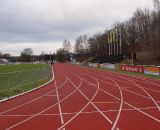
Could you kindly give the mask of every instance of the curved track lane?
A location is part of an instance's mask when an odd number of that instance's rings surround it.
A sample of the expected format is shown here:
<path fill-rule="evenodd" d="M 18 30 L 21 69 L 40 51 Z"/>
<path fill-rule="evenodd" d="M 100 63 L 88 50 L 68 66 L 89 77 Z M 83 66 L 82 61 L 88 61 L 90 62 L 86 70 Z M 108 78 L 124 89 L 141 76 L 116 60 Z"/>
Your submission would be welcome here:
<path fill-rule="evenodd" d="M 160 81 L 122 74 L 117 73 L 109 71 L 104 71 L 72 65 L 66 64 L 55 64 L 53 68 L 55 73 L 55 80 L 51 83 L 35 91 L 13 99 L 2 103 L 0 103 L 0 130 L 6 130 L 4 129 L 11 130 L 13 129 L 18 130 L 36 130 L 34 129 L 43 130 L 113 130 L 160 130 Z"/>

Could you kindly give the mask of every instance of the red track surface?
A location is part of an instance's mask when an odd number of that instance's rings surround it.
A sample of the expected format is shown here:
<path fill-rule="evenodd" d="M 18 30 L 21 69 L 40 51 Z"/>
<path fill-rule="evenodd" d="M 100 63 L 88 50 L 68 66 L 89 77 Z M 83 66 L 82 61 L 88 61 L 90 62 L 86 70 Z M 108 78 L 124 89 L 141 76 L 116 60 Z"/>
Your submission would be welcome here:
<path fill-rule="evenodd" d="M 160 81 L 142 78 L 119 74 L 117 73 L 92 69 L 65 64 L 57 64 L 53 66 L 56 78 L 55 78 L 54 82 L 35 91 L 0 104 L 0 130 L 7 129 L 22 130 L 160 130 Z"/>

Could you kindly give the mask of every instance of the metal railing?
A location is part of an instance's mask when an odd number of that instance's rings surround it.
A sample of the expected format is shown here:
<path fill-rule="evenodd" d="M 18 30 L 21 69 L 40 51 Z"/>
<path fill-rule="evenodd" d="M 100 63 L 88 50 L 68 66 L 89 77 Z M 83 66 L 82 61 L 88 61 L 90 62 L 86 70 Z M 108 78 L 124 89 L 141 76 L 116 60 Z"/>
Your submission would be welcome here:
<path fill-rule="evenodd" d="M 23 86 L 37 82 L 42 80 L 49 79 L 51 76 L 52 78 L 52 71 L 51 66 L 48 67 L 40 68 L 29 70 L 18 71 L 6 73 L 0 73 L 0 98 L 3 98 L 7 96 L 8 98 L 9 93 L 15 89 L 18 88 L 18 90 L 22 91 L 23 93 L 24 89 L 23 91 Z"/>

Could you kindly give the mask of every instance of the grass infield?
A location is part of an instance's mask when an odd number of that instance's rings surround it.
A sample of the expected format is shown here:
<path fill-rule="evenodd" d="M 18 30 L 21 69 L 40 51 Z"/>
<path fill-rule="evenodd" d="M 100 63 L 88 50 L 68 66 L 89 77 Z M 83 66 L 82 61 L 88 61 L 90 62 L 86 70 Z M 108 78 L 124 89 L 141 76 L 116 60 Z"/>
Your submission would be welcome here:
<path fill-rule="evenodd" d="M 14 65 L 11 64 L 7 65 L 0 65 L 0 99 L 8 98 L 9 97 L 25 92 L 35 88 L 49 81 L 52 77 L 52 76 L 49 71 L 50 71 L 50 66 L 47 64 L 12 64 Z"/>

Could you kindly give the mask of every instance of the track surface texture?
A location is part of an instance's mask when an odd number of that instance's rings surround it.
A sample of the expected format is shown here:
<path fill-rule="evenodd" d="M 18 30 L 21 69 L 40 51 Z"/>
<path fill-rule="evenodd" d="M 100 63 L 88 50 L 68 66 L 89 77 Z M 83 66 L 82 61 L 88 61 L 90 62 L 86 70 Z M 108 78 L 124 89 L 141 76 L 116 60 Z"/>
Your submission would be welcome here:
<path fill-rule="evenodd" d="M 89 68 L 66 64 L 56 64 L 53 66 L 55 75 L 55 80 L 51 83 L 37 90 L 19 97 L 13 99 L 5 102 L 0 103 L 0 130 L 5 130 L 3 129 L 12 130 L 160 130 L 160 81 L 138 77 L 130 76 L 109 71 L 98 70 Z"/>

